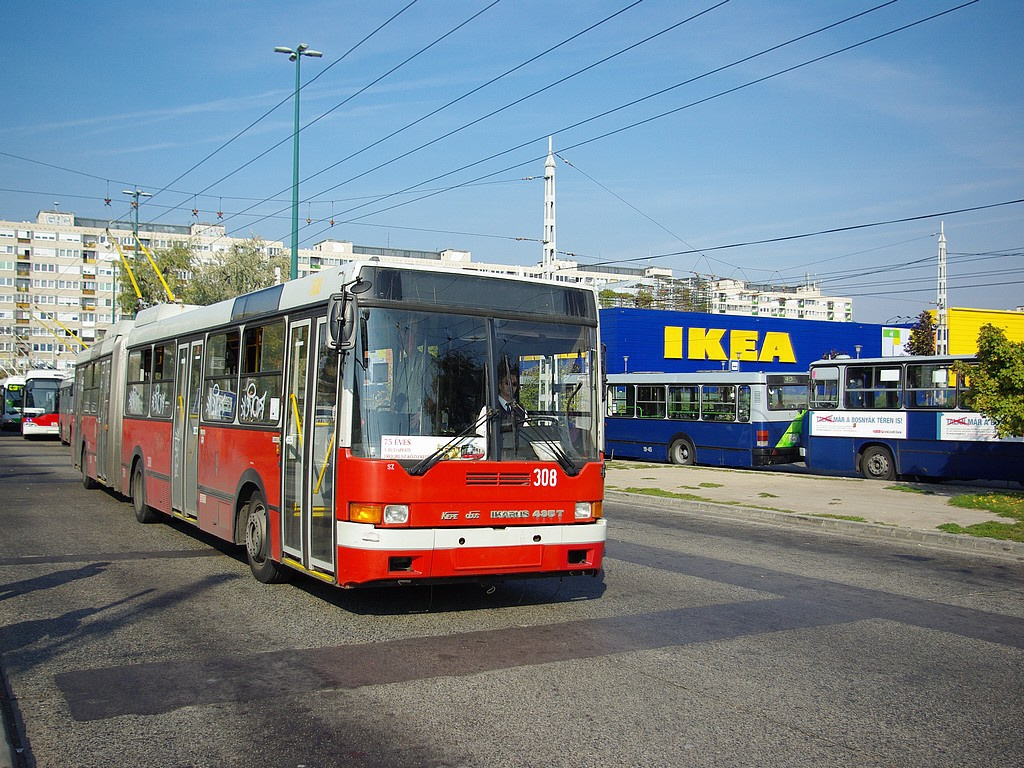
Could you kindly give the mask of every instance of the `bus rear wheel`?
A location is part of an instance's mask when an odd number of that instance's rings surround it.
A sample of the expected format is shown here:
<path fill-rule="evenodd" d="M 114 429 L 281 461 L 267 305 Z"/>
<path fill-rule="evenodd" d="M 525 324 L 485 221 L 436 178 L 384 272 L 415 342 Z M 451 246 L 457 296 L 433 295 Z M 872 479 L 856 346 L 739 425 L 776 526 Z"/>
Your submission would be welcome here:
<path fill-rule="evenodd" d="M 254 577 L 262 583 L 270 584 L 284 582 L 289 574 L 283 566 L 273 560 L 270 555 L 269 514 L 265 502 L 260 491 L 254 491 L 240 512 L 246 521 L 245 528 L 245 542 L 248 562 Z"/>
<path fill-rule="evenodd" d="M 80 456 L 80 464 L 82 476 L 82 482 L 83 486 L 86 490 L 90 490 L 94 488 L 96 484 L 93 478 L 89 476 L 86 459 L 86 452 L 83 445 Z"/>
<path fill-rule="evenodd" d="M 157 522 L 159 516 L 154 509 L 147 504 L 145 490 L 145 477 L 141 460 L 138 460 L 133 470 L 131 482 L 131 497 L 136 518 L 141 523 L 147 524 Z"/>
<path fill-rule="evenodd" d="M 680 438 L 673 441 L 669 449 L 668 456 L 670 463 L 678 465 L 693 465 L 695 462 L 695 453 L 694 448 L 690 440 L 686 438 Z"/>
<path fill-rule="evenodd" d="M 870 446 L 862 453 L 860 464 L 860 472 L 865 479 L 889 481 L 895 479 L 895 469 L 893 457 L 889 449 L 883 446 Z"/>

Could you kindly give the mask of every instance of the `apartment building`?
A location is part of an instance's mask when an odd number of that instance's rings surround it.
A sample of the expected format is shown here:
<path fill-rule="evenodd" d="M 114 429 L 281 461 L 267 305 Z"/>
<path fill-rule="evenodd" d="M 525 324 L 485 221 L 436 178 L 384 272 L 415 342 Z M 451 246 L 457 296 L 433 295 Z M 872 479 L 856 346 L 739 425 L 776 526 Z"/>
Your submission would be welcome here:
<path fill-rule="evenodd" d="M 122 254 L 133 259 L 137 252 L 133 224 L 78 217 L 70 212 L 41 211 L 34 222 L 0 221 L 0 369 L 9 374 L 33 368 L 51 368 L 63 371 L 71 370 L 75 356 L 82 346 L 97 341 L 116 318 L 117 277 Z M 180 242 L 191 244 L 200 255 L 228 250 L 234 239 L 225 236 L 224 226 L 198 223 L 188 226 L 148 224 L 139 227 L 139 240 L 149 249 L 163 249 Z M 268 249 L 281 248 L 280 243 L 268 243 Z"/>
<path fill-rule="evenodd" d="M 0 221 L 0 371 L 10 374 L 37 367 L 69 371 L 80 348 L 102 338 L 107 328 L 117 319 L 118 276 L 122 256 L 133 261 L 138 253 L 134 223 L 85 218 L 64 211 L 41 211 L 34 222 Z M 432 251 L 363 246 L 344 240 L 326 239 L 298 252 L 298 274 L 302 276 L 351 261 L 373 257 L 393 263 L 414 264 L 425 260 L 469 270 L 558 280 L 617 291 L 615 306 L 627 306 L 631 295 L 643 296 L 651 307 L 699 310 L 711 313 L 844 321 L 852 321 L 851 299 L 823 296 L 814 284 L 791 288 L 753 285 L 741 281 L 699 277 L 673 278 L 672 270 L 664 267 L 592 266 L 565 259 L 551 259 L 545 264 L 521 265 L 475 262 L 468 250 L 451 249 Z M 222 224 L 197 222 L 187 226 L 139 222 L 137 239 L 150 251 L 188 244 L 201 260 L 229 250 L 244 238 L 229 237 Z M 268 257 L 288 252 L 288 247 L 280 241 L 263 241 Z"/>
<path fill-rule="evenodd" d="M 786 286 L 753 283 L 732 279 L 711 280 L 709 313 L 721 314 L 848 322 L 853 321 L 853 303 L 851 298 L 823 295 L 816 283 L 809 280 L 802 285 Z"/>

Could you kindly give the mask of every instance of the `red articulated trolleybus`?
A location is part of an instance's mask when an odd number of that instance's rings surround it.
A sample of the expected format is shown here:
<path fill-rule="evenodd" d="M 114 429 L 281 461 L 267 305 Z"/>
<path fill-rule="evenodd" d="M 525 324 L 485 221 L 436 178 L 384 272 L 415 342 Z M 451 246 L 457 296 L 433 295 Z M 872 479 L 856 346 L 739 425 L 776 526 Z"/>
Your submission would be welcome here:
<path fill-rule="evenodd" d="M 342 587 L 600 573 L 604 549 L 601 362 L 596 297 L 592 290 L 558 283 L 448 270 L 354 263 L 203 308 L 157 305 L 118 325 L 77 359 L 73 456 L 87 488 L 98 482 L 129 496 L 141 523 L 172 515 L 245 548 L 254 577 L 269 584 L 299 571 Z"/>

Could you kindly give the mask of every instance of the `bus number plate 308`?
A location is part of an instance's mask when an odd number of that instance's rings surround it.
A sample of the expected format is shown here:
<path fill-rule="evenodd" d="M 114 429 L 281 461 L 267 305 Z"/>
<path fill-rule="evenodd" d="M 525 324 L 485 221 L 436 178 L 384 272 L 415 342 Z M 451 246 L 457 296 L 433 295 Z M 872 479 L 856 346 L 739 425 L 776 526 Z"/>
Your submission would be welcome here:
<path fill-rule="evenodd" d="M 533 481 L 532 485 L 538 487 L 555 487 L 557 484 L 557 471 L 552 468 L 535 468 L 533 471 Z"/>

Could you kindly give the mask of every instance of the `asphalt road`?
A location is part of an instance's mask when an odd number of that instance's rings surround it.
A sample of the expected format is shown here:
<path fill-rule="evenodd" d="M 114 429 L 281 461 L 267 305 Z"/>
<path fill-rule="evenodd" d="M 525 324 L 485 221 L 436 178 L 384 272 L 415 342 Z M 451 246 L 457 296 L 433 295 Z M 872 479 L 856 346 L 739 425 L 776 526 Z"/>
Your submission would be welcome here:
<path fill-rule="evenodd" d="M 631 499 L 607 504 L 610 540 L 603 579 L 511 581 L 489 594 L 476 587 L 415 588 L 343 592 L 306 579 L 271 587 L 254 582 L 241 555 L 180 523 L 139 525 L 125 499 L 82 488 L 63 447 L 3 435 L 0 446 L 0 655 L 25 766 L 152 766 L 574 766 L 1024 766 L 1024 566 L 1018 558 L 932 549 L 795 527 L 685 513 Z"/>

